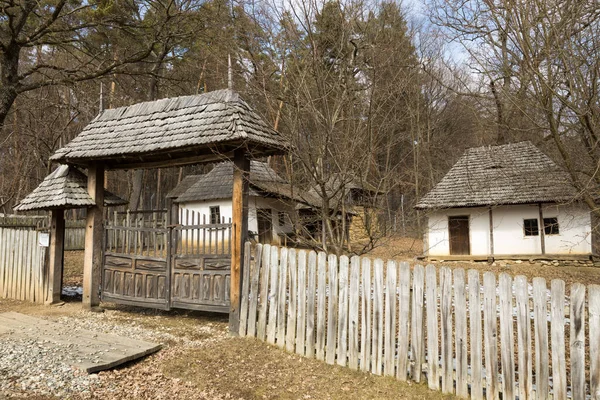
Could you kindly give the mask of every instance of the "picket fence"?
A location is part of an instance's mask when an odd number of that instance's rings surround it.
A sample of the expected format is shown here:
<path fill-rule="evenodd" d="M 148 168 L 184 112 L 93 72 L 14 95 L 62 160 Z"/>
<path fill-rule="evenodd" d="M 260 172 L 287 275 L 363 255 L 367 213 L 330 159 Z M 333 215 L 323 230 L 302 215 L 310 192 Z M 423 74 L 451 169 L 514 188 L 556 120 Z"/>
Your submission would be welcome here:
<path fill-rule="evenodd" d="M 307 357 L 380 375 L 393 376 L 400 380 L 426 381 L 431 389 L 471 399 L 567 399 L 600 399 L 600 285 L 573 284 L 566 299 L 564 281 L 553 280 L 549 291 L 543 278 L 534 278 L 531 285 L 524 276 L 513 277 L 504 273 L 497 279 L 495 273 L 485 272 L 481 281 L 479 271 L 416 265 L 411 267 L 408 263 L 356 257 L 352 258 L 258 244 L 252 252 L 248 242 L 245 250 L 239 335 L 259 339 Z"/>
<path fill-rule="evenodd" d="M 18 300 L 25 300 L 38 303 L 45 303 L 49 295 L 49 272 L 46 260 L 46 248 L 39 245 L 39 236 L 41 232 L 37 230 L 35 226 L 30 227 L 24 226 L 0 226 L 0 297 Z"/>

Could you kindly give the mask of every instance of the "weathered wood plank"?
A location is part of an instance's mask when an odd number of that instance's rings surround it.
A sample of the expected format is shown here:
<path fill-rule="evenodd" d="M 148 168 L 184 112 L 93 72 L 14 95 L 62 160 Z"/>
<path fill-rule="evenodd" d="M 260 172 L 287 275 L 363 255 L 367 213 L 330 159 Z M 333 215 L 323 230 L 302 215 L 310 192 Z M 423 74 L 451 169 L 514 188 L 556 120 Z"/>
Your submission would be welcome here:
<path fill-rule="evenodd" d="M 588 285 L 589 296 L 588 300 L 589 306 L 589 331 L 590 335 L 589 339 L 590 349 L 589 353 L 590 361 L 590 393 L 593 400 L 600 400 L 600 285 Z"/>
<path fill-rule="evenodd" d="M 371 348 L 372 316 L 372 309 L 371 268 L 371 259 L 364 257 L 361 262 L 362 272 L 361 310 L 361 330 L 360 363 L 360 367 L 361 371 L 367 372 L 371 370 Z"/>
<path fill-rule="evenodd" d="M 315 319 L 315 303 L 316 291 L 317 269 L 317 254 L 313 251 L 311 251 L 308 256 L 308 285 L 307 302 L 306 325 L 306 348 L 305 355 L 310 358 L 315 357 L 315 329 L 314 325 Z"/>
<path fill-rule="evenodd" d="M 453 359 L 452 355 L 453 351 L 452 340 L 453 336 L 452 319 L 452 273 L 449 268 L 443 267 L 440 271 L 440 295 L 441 331 L 441 361 L 442 389 L 443 393 L 454 393 L 453 374 Z"/>
<path fill-rule="evenodd" d="M 262 267 L 260 273 L 260 296 L 259 315 L 257 327 L 257 337 L 261 340 L 265 341 L 266 335 L 267 313 L 268 309 L 269 297 L 268 299 L 269 278 L 271 270 L 270 263 L 271 246 L 268 244 L 264 244 L 262 252 Z"/>
<path fill-rule="evenodd" d="M 514 351 L 514 338 L 513 307 L 512 300 L 513 296 L 512 287 L 512 279 L 508 274 L 502 273 L 499 278 L 500 325 L 501 351 L 501 361 L 503 381 L 503 399 L 514 400 L 516 395 L 515 390 Z"/>
<path fill-rule="evenodd" d="M 384 333 L 384 375 L 389 376 L 394 376 L 395 369 L 396 329 L 396 289 L 397 269 L 395 261 L 388 261 L 387 266 L 385 293 Z"/>
<path fill-rule="evenodd" d="M 532 366 L 532 359 L 531 350 L 532 352 L 531 324 L 528 285 L 526 277 L 518 275 L 515 279 L 515 292 L 517 320 L 517 336 L 519 383 L 518 393 L 519 399 L 527 400 L 533 398 L 532 393 L 532 382 L 533 377 Z"/>
<path fill-rule="evenodd" d="M 496 281 L 495 275 L 490 272 L 486 272 L 483 277 L 484 299 L 484 342 L 486 378 L 486 398 L 497 400 L 499 397 L 498 367 L 497 356 L 498 358 L 497 328 L 497 316 Z"/>
<path fill-rule="evenodd" d="M 286 303 L 288 268 L 288 249 L 283 246 L 280 250 L 280 256 L 279 275 L 278 292 L 277 296 L 278 300 L 277 307 L 277 325 L 276 342 L 278 347 L 283 348 L 285 347 L 286 317 Z"/>
<path fill-rule="evenodd" d="M 276 330 L 277 320 L 279 285 L 278 275 L 280 266 L 279 265 L 279 252 L 277 247 L 273 246 L 271 248 L 269 290 L 269 304 L 267 328 L 267 342 L 271 344 L 275 344 L 276 336 Z"/>
<path fill-rule="evenodd" d="M 483 380 L 482 367 L 483 363 L 482 350 L 482 321 L 481 312 L 482 308 L 480 292 L 481 289 L 479 272 L 476 270 L 468 270 L 469 312 L 470 344 L 471 380 L 471 398 L 474 400 L 479 400 L 483 399 Z"/>
<path fill-rule="evenodd" d="M 348 364 L 351 369 L 357 370 L 358 368 L 359 352 L 358 354 L 359 347 L 358 343 L 359 333 L 359 296 L 360 274 L 360 258 L 357 256 L 353 256 L 350 261 L 350 281 L 349 298 L 348 327 L 348 342 L 349 346 L 348 357 Z"/>
<path fill-rule="evenodd" d="M 238 329 L 238 334 L 243 337 L 246 336 L 248 320 L 250 285 L 251 253 L 251 245 L 249 241 L 244 244 L 244 264 L 242 274 L 242 292 L 240 304 L 240 317 Z"/>
<path fill-rule="evenodd" d="M 326 320 L 325 316 L 326 312 L 326 293 L 327 289 L 326 282 L 326 255 L 323 251 L 318 253 L 317 264 L 318 286 L 317 320 L 316 331 L 317 329 L 316 340 L 316 358 L 319 360 L 325 360 L 325 332 Z"/>
<path fill-rule="evenodd" d="M 411 272 L 409 262 L 400 262 L 399 277 L 398 283 L 399 289 L 399 317 L 398 340 L 398 358 L 397 362 L 396 377 L 402 381 L 407 381 L 409 363 L 408 363 L 410 327 L 410 302 Z"/>
<path fill-rule="evenodd" d="M 295 348 L 296 329 L 297 307 L 297 294 L 298 290 L 297 277 L 297 255 L 295 249 L 290 249 L 288 253 L 288 263 L 289 285 L 289 299 L 287 319 L 286 346 L 286 351 L 293 352 Z"/>
<path fill-rule="evenodd" d="M 571 371 L 570 375 L 571 381 L 570 380 L 573 400 L 584 400 L 586 395 L 585 374 L 585 293 L 586 289 L 584 284 L 576 283 L 571 286 L 570 305 L 570 311 L 569 315 L 570 321 L 570 361 Z"/>
<path fill-rule="evenodd" d="M 551 280 L 551 340 L 552 362 L 553 399 L 560 400 L 566 400 L 567 396 L 566 377 L 565 331 L 565 318 L 564 314 L 565 304 L 565 283 L 561 280 Z"/>
<path fill-rule="evenodd" d="M 327 323 L 326 363 L 330 364 L 334 364 L 336 355 L 338 308 L 338 287 L 339 283 L 338 276 L 338 262 L 336 254 L 330 254 L 328 257 L 329 298 L 328 302 Z"/>
<path fill-rule="evenodd" d="M 467 343 L 468 339 L 467 334 L 467 313 L 466 300 L 465 277 L 465 271 L 462 269 L 454 269 L 454 299 L 455 321 L 455 347 L 456 369 L 456 395 L 459 397 L 468 398 L 468 382 Z"/>
<path fill-rule="evenodd" d="M 382 372 L 383 338 L 383 261 L 377 258 L 374 262 L 373 309 L 373 320 L 372 343 L 372 368 L 371 372 L 380 376 Z"/>
<path fill-rule="evenodd" d="M 437 272 L 436 267 L 430 264 L 426 268 L 426 298 L 427 338 L 427 352 L 428 370 L 427 374 L 428 382 L 428 387 L 433 390 L 439 390 L 439 374 L 438 370 L 439 360 L 438 322 L 438 315 Z M 402 321 L 402 312 L 400 318 Z"/>
<path fill-rule="evenodd" d="M 253 267 L 251 271 L 250 295 L 250 304 L 248 314 L 248 321 L 247 336 L 253 337 L 256 336 L 257 313 L 257 309 L 259 301 L 259 281 L 261 270 L 263 270 L 262 259 L 263 245 L 259 243 L 256 246 Z"/>
<path fill-rule="evenodd" d="M 339 260 L 339 293 L 338 306 L 339 314 L 337 330 L 337 364 L 341 366 L 346 366 L 347 362 L 348 344 L 348 286 L 349 260 L 347 256 L 341 256 Z"/>
<path fill-rule="evenodd" d="M 298 268 L 297 280 L 298 284 L 297 317 L 296 322 L 297 322 L 296 331 L 296 353 L 301 355 L 305 354 L 306 315 L 306 298 L 307 294 L 306 287 L 306 259 L 307 255 L 305 250 L 300 250 L 298 253 L 298 258 L 297 262 Z"/>
<path fill-rule="evenodd" d="M 547 296 L 546 283 L 543 278 L 533 278 L 533 285 L 534 321 L 535 349 L 535 371 L 536 399 L 544 399 L 548 398 L 549 392 L 549 371 L 548 348 L 548 327 Z"/>
<path fill-rule="evenodd" d="M 412 374 L 412 379 L 417 382 L 421 382 L 422 376 L 422 367 L 424 360 L 424 331 L 423 333 L 424 321 L 423 317 L 424 315 L 424 268 L 420 265 L 415 265 L 413 272 L 412 300 L 411 341 L 411 352 L 413 365 Z"/>

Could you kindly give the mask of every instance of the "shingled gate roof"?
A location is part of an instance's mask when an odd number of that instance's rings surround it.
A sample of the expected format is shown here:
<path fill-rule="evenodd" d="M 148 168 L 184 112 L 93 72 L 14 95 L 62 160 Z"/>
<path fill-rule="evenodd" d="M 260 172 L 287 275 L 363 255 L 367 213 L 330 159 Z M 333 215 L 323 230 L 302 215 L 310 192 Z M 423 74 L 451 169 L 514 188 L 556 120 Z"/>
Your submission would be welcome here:
<path fill-rule="evenodd" d="M 287 147 L 287 142 L 281 135 L 266 124 L 237 93 L 231 90 L 219 90 L 203 94 L 173 98 L 135 104 L 131 106 L 105 110 L 86 126 L 80 134 L 64 147 L 58 150 L 50 159 L 54 161 L 84 165 L 93 161 L 103 161 L 107 168 L 128 168 L 134 162 L 141 166 L 145 163 L 160 162 L 188 157 L 198 158 L 203 155 L 226 154 L 243 145 L 256 156 L 283 153 Z"/>
<path fill-rule="evenodd" d="M 216 165 L 209 173 L 202 175 L 194 175 L 186 177 L 195 182 L 191 185 L 184 179 L 168 196 L 179 191 L 184 192 L 174 200 L 179 203 L 210 200 L 224 199 L 228 199 L 232 197 L 232 188 L 234 165 L 232 162 L 225 162 Z M 265 163 L 253 160 L 250 162 L 249 191 L 249 195 L 254 196 L 268 195 L 287 198 L 308 204 L 312 204 L 310 199 L 306 199 L 298 193 L 293 191 L 290 184 L 282 178 L 271 168 Z M 183 186 L 189 186 L 185 190 L 181 190 Z"/>
<path fill-rule="evenodd" d="M 67 165 L 61 165 L 43 180 L 40 185 L 14 207 L 15 211 L 25 211 L 51 209 L 66 209 L 87 207 L 96 205 L 87 192 L 87 177 L 80 171 Z M 108 191 L 104 191 L 104 203 L 107 205 L 117 205 L 128 204 L 126 201 Z"/>
<path fill-rule="evenodd" d="M 556 202 L 563 202 L 573 199 L 578 192 L 570 183 L 569 175 L 530 142 L 526 141 L 517 143 L 497 146 L 487 146 L 468 149 L 438 184 L 417 203 L 416 209 L 429 209 L 480 206 Z"/>

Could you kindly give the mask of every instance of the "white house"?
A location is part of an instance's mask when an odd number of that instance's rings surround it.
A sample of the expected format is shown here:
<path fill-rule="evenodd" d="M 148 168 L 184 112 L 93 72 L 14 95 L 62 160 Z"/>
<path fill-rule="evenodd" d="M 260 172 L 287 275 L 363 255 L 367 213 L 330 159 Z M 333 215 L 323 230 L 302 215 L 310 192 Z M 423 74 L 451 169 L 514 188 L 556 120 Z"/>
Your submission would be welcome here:
<path fill-rule="evenodd" d="M 591 212 L 587 206 L 575 200 L 577 192 L 570 182 L 569 175 L 530 142 L 520 142 L 498 146 L 488 146 L 468 149 L 438 184 L 418 202 L 416 208 L 427 211 L 428 220 L 427 231 L 424 236 L 424 254 L 429 257 L 450 259 L 454 256 L 475 258 L 479 256 L 502 258 L 511 258 L 559 255 L 564 256 L 584 256 L 592 254 L 592 231 Z"/>
<path fill-rule="evenodd" d="M 293 221 L 295 210 L 299 197 L 295 195 L 289 184 L 275 173 L 266 163 L 251 160 L 249 182 L 248 229 L 260 243 L 281 244 L 295 233 Z M 232 162 L 223 162 L 215 166 L 209 173 L 202 175 L 190 175 L 183 179 L 177 187 L 166 196 L 179 205 L 180 223 L 190 225 L 203 224 L 217 224 L 231 221 L 232 213 L 232 185 L 234 166 Z"/>

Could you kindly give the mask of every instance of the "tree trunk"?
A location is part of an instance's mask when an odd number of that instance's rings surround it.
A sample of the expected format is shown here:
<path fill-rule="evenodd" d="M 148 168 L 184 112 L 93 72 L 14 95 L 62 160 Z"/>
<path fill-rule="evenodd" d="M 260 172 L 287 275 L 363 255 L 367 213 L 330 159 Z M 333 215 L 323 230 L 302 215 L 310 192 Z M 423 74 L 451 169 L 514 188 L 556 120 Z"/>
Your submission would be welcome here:
<path fill-rule="evenodd" d="M 20 47 L 13 43 L 10 43 L 4 50 L 0 50 L 0 127 L 4 124 L 6 118 L 13 104 L 17 97 L 18 73 L 18 64 L 20 51 Z"/>
<path fill-rule="evenodd" d="M 143 183 L 144 171 L 143 169 L 138 169 L 133 172 L 133 184 L 131 198 L 130 196 L 129 209 L 131 211 L 137 211 L 139 206 L 139 202 L 141 195 Z"/>

